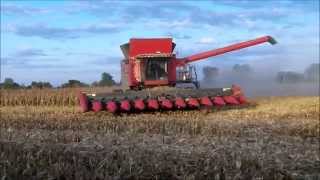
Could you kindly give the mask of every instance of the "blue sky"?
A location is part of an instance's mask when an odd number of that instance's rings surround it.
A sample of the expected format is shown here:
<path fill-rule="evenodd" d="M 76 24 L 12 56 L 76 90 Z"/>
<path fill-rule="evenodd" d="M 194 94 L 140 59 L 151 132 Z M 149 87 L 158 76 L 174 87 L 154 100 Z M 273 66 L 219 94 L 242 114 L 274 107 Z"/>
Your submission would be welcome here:
<path fill-rule="evenodd" d="M 244 64 L 249 64 L 262 73 L 269 73 L 281 70 L 289 70 L 302 71 L 311 63 L 319 63 L 319 0 L 289 1 L 284 0 L 274 1 L 171 1 L 86 1 L 48 1 L 17 1 L 1 0 L 1 82 L 6 77 L 10 77 L 20 83 L 29 84 L 32 80 L 43 81 L 49 81 L 55 85 L 61 84 L 69 79 L 77 79 L 89 83 L 99 79 L 102 72 L 110 72 L 116 80 L 120 80 L 120 61 L 123 57 L 119 46 L 132 37 L 172 37 L 176 43 L 176 52 L 179 57 L 249 39 L 264 35 L 270 35 L 276 38 L 279 43 L 275 47 L 267 44 L 220 56 L 196 63 L 197 69 L 201 73 L 201 67 L 208 65 L 228 69 L 237 63 Z"/>

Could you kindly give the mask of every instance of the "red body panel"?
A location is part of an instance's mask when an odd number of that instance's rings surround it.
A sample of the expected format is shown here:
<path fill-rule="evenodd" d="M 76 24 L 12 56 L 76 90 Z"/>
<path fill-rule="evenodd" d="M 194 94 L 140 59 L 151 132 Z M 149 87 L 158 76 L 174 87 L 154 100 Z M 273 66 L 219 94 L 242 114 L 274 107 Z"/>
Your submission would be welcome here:
<path fill-rule="evenodd" d="M 145 80 L 144 83 L 145 86 L 155 86 L 168 85 L 168 83 L 169 85 L 168 80 Z"/>
<path fill-rule="evenodd" d="M 174 85 L 176 82 L 176 66 L 177 68 L 175 61 L 176 63 L 175 57 L 169 61 L 168 66 L 168 78 L 169 84 L 170 84 Z"/>
<path fill-rule="evenodd" d="M 130 39 L 130 46 L 129 55 L 130 57 L 134 57 L 141 54 L 147 54 L 166 53 L 171 53 L 172 51 L 172 39 L 170 38 L 156 38 L 154 39 Z"/>

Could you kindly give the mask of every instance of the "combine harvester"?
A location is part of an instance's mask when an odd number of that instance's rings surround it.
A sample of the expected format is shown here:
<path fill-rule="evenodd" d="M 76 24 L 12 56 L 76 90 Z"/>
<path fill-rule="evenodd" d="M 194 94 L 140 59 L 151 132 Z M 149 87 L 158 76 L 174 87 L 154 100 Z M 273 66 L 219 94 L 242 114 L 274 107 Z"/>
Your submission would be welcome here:
<path fill-rule="evenodd" d="M 216 88 L 200 89 L 196 74 L 195 67 L 190 65 L 190 63 L 233 51 L 268 42 L 272 44 L 277 43 L 271 36 L 265 36 L 259 38 L 200 53 L 182 58 L 177 58 L 173 52 L 175 45 L 171 38 L 134 39 L 130 39 L 130 42 L 120 46 L 125 58 L 121 63 L 121 80 L 122 90 L 107 93 L 91 94 L 83 92 L 79 95 L 80 106 L 83 112 L 92 111 L 98 112 L 104 110 L 114 113 L 151 111 L 194 109 L 228 106 L 242 106 L 247 104 L 246 99 L 239 86 L 235 85 L 228 88 Z M 182 88 L 177 87 L 186 84 L 192 85 L 195 88 Z"/>

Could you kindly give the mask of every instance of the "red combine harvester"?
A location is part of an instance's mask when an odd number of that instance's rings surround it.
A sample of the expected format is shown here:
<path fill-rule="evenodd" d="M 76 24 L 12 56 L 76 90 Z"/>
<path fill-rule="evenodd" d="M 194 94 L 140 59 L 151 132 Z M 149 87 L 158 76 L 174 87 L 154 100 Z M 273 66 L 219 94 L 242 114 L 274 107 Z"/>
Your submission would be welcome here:
<path fill-rule="evenodd" d="M 175 45 L 171 38 L 134 39 L 130 39 L 130 42 L 120 46 L 125 58 L 121 63 L 121 80 L 122 90 L 109 93 L 91 94 L 82 92 L 79 96 L 80 105 L 83 112 L 92 111 L 96 112 L 106 110 L 112 113 L 152 111 L 163 110 L 208 108 L 226 106 L 230 106 L 247 104 L 246 98 L 241 91 L 240 87 L 233 85 L 229 88 L 216 88 L 200 89 L 195 68 L 190 63 L 229 52 L 268 42 L 275 45 L 276 41 L 271 36 L 264 36 L 256 39 L 238 43 L 221 48 L 216 49 L 181 58 L 177 58 L 173 52 Z M 193 88 L 178 87 L 185 84 L 192 85 Z"/>

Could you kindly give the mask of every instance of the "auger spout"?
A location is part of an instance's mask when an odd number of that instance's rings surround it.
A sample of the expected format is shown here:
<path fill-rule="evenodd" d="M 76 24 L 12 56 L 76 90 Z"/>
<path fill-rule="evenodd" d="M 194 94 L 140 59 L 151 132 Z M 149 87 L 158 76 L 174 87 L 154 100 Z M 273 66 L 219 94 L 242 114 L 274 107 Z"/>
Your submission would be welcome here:
<path fill-rule="evenodd" d="M 207 51 L 189 56 L 179 59 L 177 59 L 177 66 L 182 66 L 186 64 L 204 59 L 222 54 L 229 52 L 238 50 L 252 46 L 253 46 L 267 42 L 268 42 L 273 45 L 277 43 L 275 39 L 273 37 L 269 36 L 264 36 L 255 39 L 238 43 L 234 44 L 224 47 Z"/>

